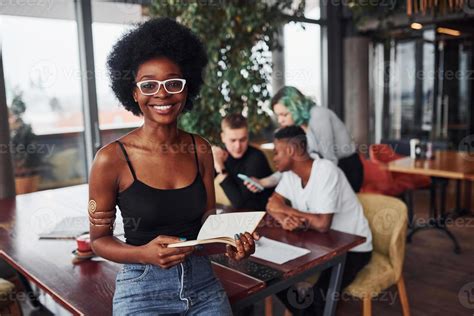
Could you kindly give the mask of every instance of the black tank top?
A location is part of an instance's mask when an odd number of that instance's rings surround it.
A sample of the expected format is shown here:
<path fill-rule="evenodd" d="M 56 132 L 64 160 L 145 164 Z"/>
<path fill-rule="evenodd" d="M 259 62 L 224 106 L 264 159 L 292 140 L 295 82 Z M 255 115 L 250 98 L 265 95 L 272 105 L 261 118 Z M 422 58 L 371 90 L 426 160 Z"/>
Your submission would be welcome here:
<path fill-rule="evenodd" d="M 182 188 L 174 189 L 159 189 L 149 186 L 137 179 L 134 169 L 123 144 L 119 141 L 117 141 L 122 150 L 134 180 L 132 184 L 123 191 L 117 194 L 117 204 L 119 207 L 123 218 L 126 243 L 137 246 L 146 244 L 155 238 L 159 235 L 166 235 L 180 237 L 184 237 L 190 240 L 196 239 L 201 226 L 201 219 L 204 214 L 207 203 L 207 198 L 206 189 L 199 171 L 199 165 L 194 136 L 191 134 L 194 149 L 197 172 L 195 179 L 190 185 Z"/>

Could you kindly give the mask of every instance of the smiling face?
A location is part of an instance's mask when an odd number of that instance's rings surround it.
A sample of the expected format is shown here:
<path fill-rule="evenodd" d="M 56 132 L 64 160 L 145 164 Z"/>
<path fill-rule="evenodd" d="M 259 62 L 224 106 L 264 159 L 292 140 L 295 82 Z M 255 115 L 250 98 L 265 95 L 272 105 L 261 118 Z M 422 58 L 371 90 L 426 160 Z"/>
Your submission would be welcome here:
<path fill-rule="evenodd" d="M 277 103 L 273 105 L 273 110 L 277 117 L 278 124 L 282 127 L 286 127 L 294 125 L 294 121 L 291 114 L 286 106 L 281 103 Z"/>
<path fill-rule="evenodd" d="M 244 155 L 248 148 L 248 129 L 245 127 L 236 129 L 232 129 L 228 127 L 224 127 L 221 134 L 221 139 L 225 146 L 228 152 L 233 158 L 238 159 Z"/>
<path fill-rule="evenodd" d="M 171 94 L 167 92 L 161 84 L 159 91 L 153 95 L 143 95 L 136 86 L 133 93 L 134 98 L 138 103 L 141 110 L 146 120 L 150 120 L 162 124 L 169 124 L 177 121 L 178 116 L 181 112 L 186 102 L 187 90 L 186 85 L 182 92 L 175 94 Z M 181 70 L 179 66 L 168 58 L 163 57 L 149 60 L 139 66 L 135 80 L 137 82 L 148 80 L 158 80 L 163 81 L 168 79 L 183 78 Z"/>

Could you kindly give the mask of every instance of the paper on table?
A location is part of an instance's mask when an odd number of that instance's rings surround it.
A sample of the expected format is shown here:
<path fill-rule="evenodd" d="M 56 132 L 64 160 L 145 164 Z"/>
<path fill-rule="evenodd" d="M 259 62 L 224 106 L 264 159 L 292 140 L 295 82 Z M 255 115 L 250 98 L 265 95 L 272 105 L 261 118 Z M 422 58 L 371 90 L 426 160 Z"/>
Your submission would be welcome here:
<path fill-rule="evenodd" d="M 257 243 L 255 253 L 251 256 L 261 259 L 272 262 L 278 264 L 282 264 L 307 254 L 310 253 L 310 250 L 303 248 L 298 247 L 281 242 L 270 239 L 265 237 L 261 237 Z"/>
<path fill-rule="evenodd" d="M 38 234 L 40 239 L 74 239 L 79 236 L 85 233 L 89 233 L 89 220 L 88 216 L 76 216 L 74 217 L 66 217 L 62 218 L 62 220 L 55 224 L 53 228 L 46 231 Z M 114 231 L 114 236 L 124 235 L 124 229 L 123 224 L 120 219 L 116 224 Z"/>

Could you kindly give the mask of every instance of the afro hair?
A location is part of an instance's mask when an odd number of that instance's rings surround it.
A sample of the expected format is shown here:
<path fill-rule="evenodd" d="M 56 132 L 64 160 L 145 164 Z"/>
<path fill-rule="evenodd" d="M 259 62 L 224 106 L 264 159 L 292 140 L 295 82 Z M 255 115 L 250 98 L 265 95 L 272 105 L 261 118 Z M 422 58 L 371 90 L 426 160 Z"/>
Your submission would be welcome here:
<path fill-rule="evenodd" d="M 108 71 L 111 81 L 111 87 L 117 98 L 127 110 L 139 117 L 142 113 L 138 104 L 134 101 L 133 92 L 135 86 L 135 79 L 139 66 L 145 62 L 155 58 L 165 57 L 171 60 L 179 66 L 187 83 L 188 92 L 187 101 L 184 109 L 188 111 L 192 109 L 193 101 L 196 97 L 203 82 L 203 71 L 208 61 L 204 45 L 196 35 L 188 28 L 169 18 L 157 18 L 138 25 L 133 29 L 126 33 L 122 37 L 114 46 L 107 60 Z"/>

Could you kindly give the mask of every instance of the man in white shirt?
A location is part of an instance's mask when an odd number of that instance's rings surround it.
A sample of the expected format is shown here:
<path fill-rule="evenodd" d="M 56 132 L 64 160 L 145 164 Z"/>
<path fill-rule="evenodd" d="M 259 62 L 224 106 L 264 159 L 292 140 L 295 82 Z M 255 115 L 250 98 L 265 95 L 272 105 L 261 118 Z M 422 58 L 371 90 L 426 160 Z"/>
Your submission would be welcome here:
<path fill-rule="evenodd" d="M 287 230 L 294 230 L 308 228 L 324 233 L 331 229 L 366 237 L 366 242 L 354 248 L 347 255 L 341 286 L 341 290 L 353 281 L 356 275 L 370 260 L 372 252 L 372 237 L 368 222 L 364 215 L 362 207 L 344 174 L 337 166 L 327 159 L 319 159 L 313 160 L 307 153 L 307 140 L 304 130 L 297 126 L 291 126 L 278 130 L 275 134 L 274 164 L 278 171 L 283 172 L 283 176 L 267 204 L 267 211 Z M 291 303 L 295 299 L 289 299 L 295 292 L 293 288 L 281 292 L 277 295 L 295 315 L 322 315 L 324 308 L 324 300 L 330 280 L 330 271 L 322 271 L 319 281 L 313 286 L 313 303 L 303 310 Z"/>

